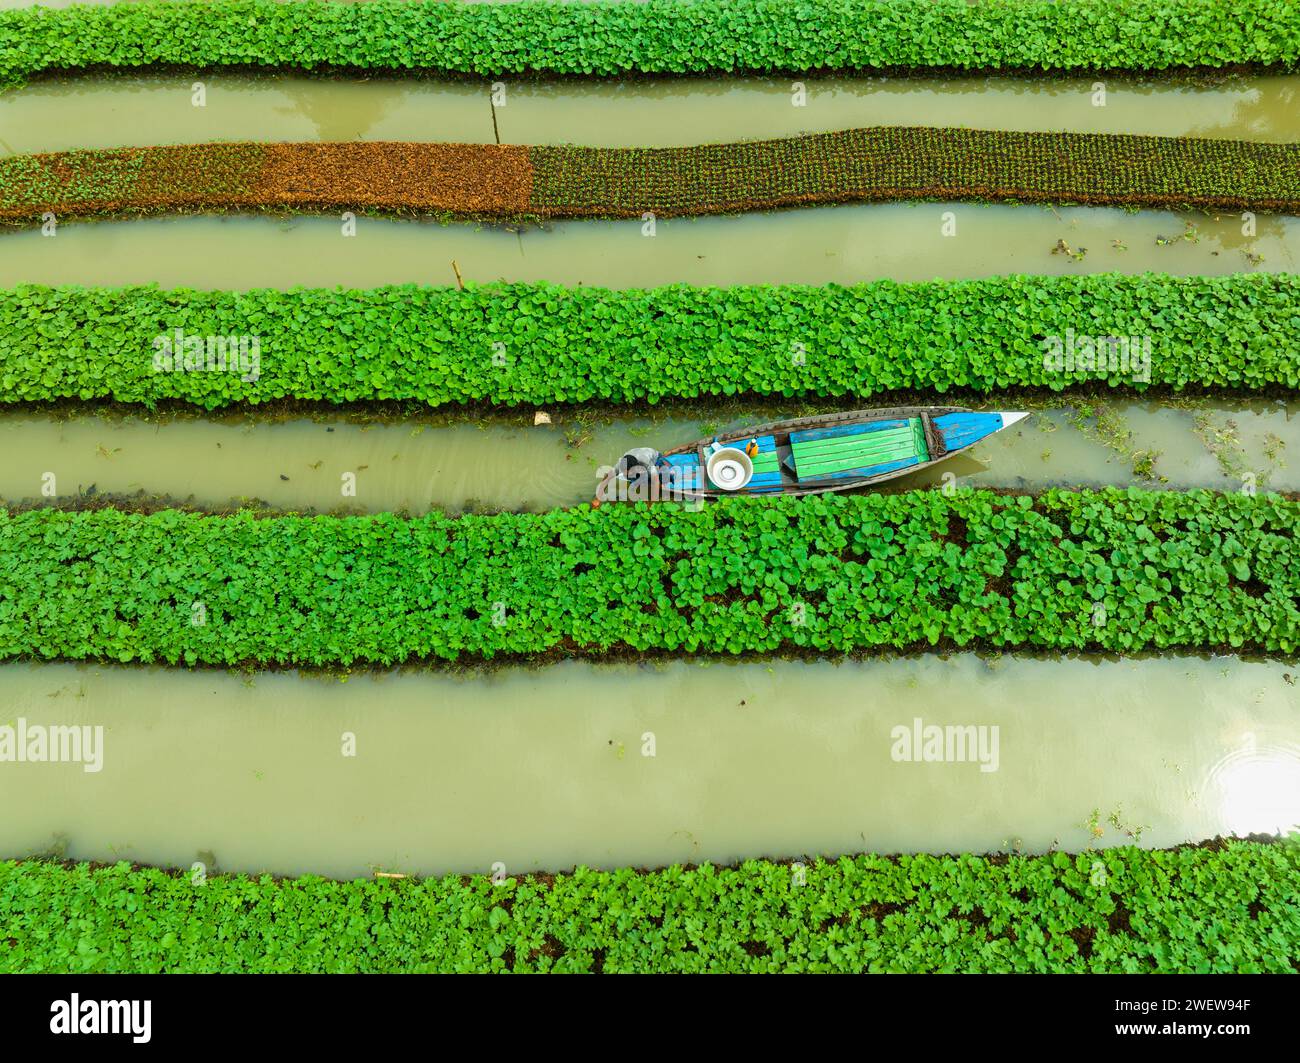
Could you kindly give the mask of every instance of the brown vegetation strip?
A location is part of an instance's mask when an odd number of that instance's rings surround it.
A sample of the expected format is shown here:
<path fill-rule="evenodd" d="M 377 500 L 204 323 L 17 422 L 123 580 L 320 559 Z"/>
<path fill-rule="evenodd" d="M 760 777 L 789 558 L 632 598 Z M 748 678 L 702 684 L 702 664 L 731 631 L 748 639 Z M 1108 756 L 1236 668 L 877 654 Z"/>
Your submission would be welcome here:
<path fill-rule="evenodd" d="M 182 210 L 214 210 L 285 207 L 304 210 L 363 209 L 497 216 L 527 216 L 533 180 L 527 148 L 514 146 L 369 142 L 365 143 L 215 144 L 53 153 L 0 159 L 0 220 L 32 223 L 48 210 L 60 215 L 124 214 Z"/>
<path fill-rule="evenodd" d="M 517 146 L 401 143 L 314 143 L 268 145 L 267 161 L 255 194 L 264 202 L 292 206 L 319 205 L 491 215 L 521 215 L 529 213 L 533 179 L 527 148 Z"/>
<path fill-rule="evenodd" d="M 262 208 L 310 210 L 363 209 L 488 217 L 635 217 L 648 210 L 663 216 L 730 212 L 834 202 L 913 199 L 971 199 L 1300 211 L 1300 145 L 1140 136 L 882 127 L 775 140 L 679 148 L 617 149 L 383 142 L 276 144 L 216 144 L 55 153 L 0 159 L 0 220 L 30 224 L 46 211 L 67 215 Z"/>

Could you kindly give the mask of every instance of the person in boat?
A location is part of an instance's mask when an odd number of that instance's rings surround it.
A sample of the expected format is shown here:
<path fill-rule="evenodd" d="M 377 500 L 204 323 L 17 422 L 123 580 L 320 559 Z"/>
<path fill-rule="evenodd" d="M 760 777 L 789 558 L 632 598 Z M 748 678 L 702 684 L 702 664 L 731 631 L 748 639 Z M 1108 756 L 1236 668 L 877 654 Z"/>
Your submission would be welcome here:
<path fill-rule="evenodd" d="M 660 462 L 661 456 L 657 450 L 649 447 L 637 447 L 629 450 L 620 458 L 615 470 L 619 478 L 628 482 L 639 480 L 645 481 Z"/>
<path fill-rule="evenodd" d="M 627 497 L 632 500 L 653 500 L 659 496 L 660 465 L 664 463 L 660 452 L 650 447 L 637 447 L 629 450 L 620 458 L 616 473 L 618 481 L 627 485 Z"/>
<path fill-rule="evenodd" d="M 612 500 L 620 494 L 630 499 L 647 499 L 658 496 L 658 490 L 651 491 L 652 478 L 661 476 L 660 467 L 666 464 L 659 451 L 649 447 L 635 447 L 624 453 L 600 485 L 593 506 L 599 506 L 602 501 Z"/>

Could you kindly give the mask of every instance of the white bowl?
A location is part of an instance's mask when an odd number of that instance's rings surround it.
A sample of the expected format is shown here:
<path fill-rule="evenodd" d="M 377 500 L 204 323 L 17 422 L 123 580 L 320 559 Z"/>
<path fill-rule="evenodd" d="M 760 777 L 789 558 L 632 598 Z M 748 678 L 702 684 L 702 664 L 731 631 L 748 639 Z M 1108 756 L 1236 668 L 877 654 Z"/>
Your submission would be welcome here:
<path fill-rule="evenodd" d="M 753 465 L 750 457 L 738 448 L 726 447 L 715 452 L 707 458 L 706 471 L 710 482 L 719 489 L 729 491 L 739 490 L 748 484 L 753 474 Z"/>

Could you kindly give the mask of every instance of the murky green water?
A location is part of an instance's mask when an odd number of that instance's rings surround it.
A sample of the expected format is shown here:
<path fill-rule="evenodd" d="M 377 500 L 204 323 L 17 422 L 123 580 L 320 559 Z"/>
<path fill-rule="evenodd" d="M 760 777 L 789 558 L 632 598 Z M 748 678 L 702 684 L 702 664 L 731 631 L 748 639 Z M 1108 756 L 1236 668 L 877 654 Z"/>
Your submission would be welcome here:
<path fill-rule="evenodd" d="M 963 78 L 686 78 L 547 82 L 515 79 L 476 82 L 384 77 L 363 80 L 209 73 L 196 77 L 121 76 L 110 79 L 63 78 L 38 81 L 20 91 L 0 95 L 0 149 L 23 152 L 223 140 L 422 140 L 521 143 L 580 143 L 598 146 L 676 145 L 785 136 L 871 125 L 959 126 L 1016 130 L 1179 135 L 1250 140 L 1300 140 L 1300 74 L 1169 81 L 1113 78 L 1099 92 L 1096 79 Z"/>
<path fill-rule="evenodd" d="M 211 508 L 253 499 L 280 508 L 328 511 L 348 504 L 369 511 L 459 510 L 471 502 L 492 508 L 537 510 L 585 503 L 595 494 L 597 466 L 611 464 L 629 447 L 649 444 L 665 449 L 734 424 L 736 419 L 580 419 L 557 413 L 553 425 L 514 427 L 499 422 L 438 424 L 359 424 L 338 420 L 270 422 L 177 418 L 154 424 L 132 417 L 79 417 L 64 421 L 13 413 L 0 414 L 0 500 L 39 500 L 51 473 L 56 498 L 66 502 L 81 493 L 163 495 Z M 1287 404 L 1262 402 L 1177 408 L 1159 404 L 1115 403 L 1089 409 L 1048 409 L 933 469 L 895 482 L 907 488 L 938 484 L 949 473 L 961 484 L 1040 489 L 1048 486 L 1112 484 L 1236 490 L 1249 482 L 1259 489 L 1300 490 L 1300 421 Z M 343 474 L 356 473 L 356 497 L 342 496 Z"/>
<path fill-rule="evenodd" d="M 809 283 L 1104 271 L 1208 274 L 1297 268 L 1300 219 L 1260 216 L 1248 236 L 1242 218 L 1146 212 L 937 203 L 850 206 L 737 217 L 661 221 L 648 237 L 639 222 L 569 222 L 522 232 L 365 218 L 351 238 L 332 218 L 198 218 L 67 225 L 52 238 L 33 230 L 0 234 L 0 284 L 31 282 L 103 284 L 147 282 L 212 287 L 453 282 L 453 259 L 468 280 L 546 280 L 627 287 L 666 284 Z M 791 82 L 769 78 L 506 83 L 505 106 L 492 107 L 486 85 L 402 79 L 346 80 L 216 75 L 205 80 L 204 107 L 195 107 L 193 78 L 63 79 L 0 95 L 0 151 L 18 152 L 141 142 L 187 142 L 224 139 L 416 139 L 624 145 L 694 143 L 887 123 L 1141 132 L 1274 140 L 1300 140 L 1299 75 L 1217 79 L 1213 82 L 1109 81 L 1105 106 L 1095 106 L 1093 81 L 1073 79 L 814 79 L 806 82 L 806 106 L 792 107 Z M 957 229 L 944 235 L 949 212 Z"/>
<path fill-rule="evenodd" d="M 0 819 L 0 851 L 11 856 L 55 849 L 70 857 L 347 876 L 381 870 L 420 872 L 556 869 L 849 852 L 1039 850 L 1130 843 L 1159 846 L 1230 832 L 1273 831 L 1300 820 L 1300 695 L 1286 666 L 1225 658 L 1096 663 L 959 656 L 861 664 L 675 664 L 657 667 L 566 665 L 463 679 L 425 673 L 333 679 L 9 664 L 0 669 L 0 723 L 104 727 L 99 772 L 77 763 L 0 763 L 0 807 L 23 811 Z M 910 737 L 930 726 L 986 728 L 948 761 L 907 760 Z"/>
<path fill-rule="evenodd" d="M 215 141 L 297 141 L 404 140 L 491 143 L 494 139 L 489 83 L 274 77 L 229 76 L 217 74 L 186 77 L 127 77 L 38 80 L 19 91 L 0 94 L 0 145 L 15 153 Z"/>
<path fill-rule="evenodd" d="M 516 233 L 498 228 L 362 218 L 350 238 L 336 219 L 301 216 L 289 218 L 197 217 L 66 224 L 49 238 L 36 229 L 0 231 L 0 286 L 23 283 L 109 285 L 152 283 L 203 288 L 322 286 L 367 287 L 392 283 L 454 284 L 453 260 L 467 281 L 545 281 L 624 288 L 686 283 L 698 285 L 854 283 L 878 279 L 916 280 L 977 278 L 1015 273 L 1061 275 L 1103 272 L 1215 275 L 1257 271 L 1295 271 L 1300 260 L 1300 218 L 1261 214 L 1255 221 L 1256 235 L 1244 236 L 1241 218 L 1113 209 L 927 203 L 841 206 L 729 217 L 660 220 L 649 237 L 637 221 L 570 221 Z M 948 214 L 956 222 L 955 236 L 942 235 Z"/>

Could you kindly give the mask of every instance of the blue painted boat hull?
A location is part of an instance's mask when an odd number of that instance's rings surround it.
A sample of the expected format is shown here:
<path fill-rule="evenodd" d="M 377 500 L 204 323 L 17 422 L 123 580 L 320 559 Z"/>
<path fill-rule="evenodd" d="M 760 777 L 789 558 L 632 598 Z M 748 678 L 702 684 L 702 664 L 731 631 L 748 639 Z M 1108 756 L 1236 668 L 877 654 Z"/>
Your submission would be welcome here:
<path fill-rule="evenodd" d="M 978 412 L 955 407 L 900 407 L 887 410 L 866 410 L 796 419 L 735 430 L 674 448 L 657 456 L 653 488 L 646 501 L 662 497 L 715 498 L 733 495 L 813 494 L 872 486 L 913 471 L 922 470 L 970 447 L 1026 417 L 1026 413 Z M 723 490 L 709 480 L 702 467 L 708 453 L 720 446 L 735 446 L 751 456 L 752 474 L 747 484 L 734 491 Z M 616 469 L 600 488 L 622 483 Z M 597 494 L 598 502 L 615 496 Z M 910 430 L 914 445 L 905 442 Z"/>

